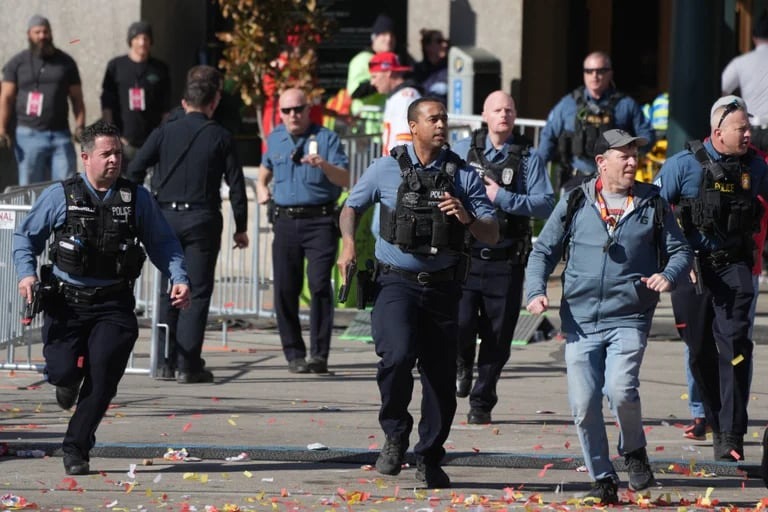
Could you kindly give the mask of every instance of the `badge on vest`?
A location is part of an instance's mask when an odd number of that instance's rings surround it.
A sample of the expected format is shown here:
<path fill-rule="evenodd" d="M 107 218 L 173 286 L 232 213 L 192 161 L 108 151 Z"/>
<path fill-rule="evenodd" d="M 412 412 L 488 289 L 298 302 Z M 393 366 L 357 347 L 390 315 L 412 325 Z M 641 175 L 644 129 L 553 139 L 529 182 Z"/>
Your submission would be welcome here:
<path fill-rule="evenodd" d="M 124 202 L 131 202 L 132 197 L 131 190 L 128 188 L 121 188 L 119 191 L 121 199 Z"/>
<path fill-rule="evenodd" d="M 742 173 L 741 176 L 741 185 L 743 190 L 750 190 L 751 188 L 751 178 L 749 173 Z"/>
<path fill-rule="evenodd" d="M 514 176 L 514 169 L 510 168 L 504 168 L 502 172 L 501 178 L 502 184 L 506 185 L 510 185 L 512 183 Z"/>

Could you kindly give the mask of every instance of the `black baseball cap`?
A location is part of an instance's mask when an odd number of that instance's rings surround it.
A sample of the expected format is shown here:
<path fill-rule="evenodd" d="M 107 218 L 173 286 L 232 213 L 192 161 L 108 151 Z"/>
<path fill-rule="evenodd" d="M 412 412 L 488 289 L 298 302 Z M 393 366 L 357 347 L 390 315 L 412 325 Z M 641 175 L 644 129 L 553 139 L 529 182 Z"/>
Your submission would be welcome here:
<path fill-rule="evenodd" d="M 611 129 L 602 134 L 595 144 L 595 154 L 603 154 L 609 149 L 621 148 L 630 144 L 635 143 L 639 146 L 645 146 L 649 142 L 647 138 L 634 136 L 624 130 L 618 129 Z"/>

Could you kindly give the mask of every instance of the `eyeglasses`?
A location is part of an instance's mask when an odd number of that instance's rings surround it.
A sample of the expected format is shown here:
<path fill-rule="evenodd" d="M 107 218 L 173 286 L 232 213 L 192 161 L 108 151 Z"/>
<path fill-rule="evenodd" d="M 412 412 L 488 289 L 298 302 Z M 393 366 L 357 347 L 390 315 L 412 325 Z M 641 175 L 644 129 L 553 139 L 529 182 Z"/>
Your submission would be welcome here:
<path fill-rule="evenodd" d="M 292 107 L 290 107 L 280 108 L 281 113 L 285 115 L 289 115 L 292 112 L 296 114 L 298 114 L 302 113 L 307 106 L 305 103 L 304 105 L 300 105 Z"/>
<path fill-rule="evenodd" d="M 726 105 L 719 120 L 717 127 L 719 129 L 727 116 L 737 110 L 742 110 L 742 105 L 737 101 L 735 100 L 730 103 Z"/>
<path fill-rule="evenodd" d="M 601 67 L 603 68 L 584 68 L 583 70 L 584 74 L 591 74 L 596 73 L 599 75 L 603 75 L 612 70 L 610 69 L 612 68 L 605 67 Z"/>

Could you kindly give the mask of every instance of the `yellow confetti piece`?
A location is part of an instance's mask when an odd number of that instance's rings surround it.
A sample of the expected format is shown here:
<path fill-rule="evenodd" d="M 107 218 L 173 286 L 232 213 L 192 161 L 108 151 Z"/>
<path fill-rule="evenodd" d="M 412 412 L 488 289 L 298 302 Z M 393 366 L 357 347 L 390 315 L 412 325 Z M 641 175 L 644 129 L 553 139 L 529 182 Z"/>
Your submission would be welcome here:
<path fill-rule="evenodd" d="M 689 398 L 689 397 L 688 393 L 682 393 L 680 397 L 681 400 L 688 400 Z"/>
<path fill-rule="evenodd" d="M 233 426 L 237 426 L 237 424 L 234 420 L 230 419 L 227 420 L 229 424 Z"/>
<path fill-rule="evenodd" d="M 705 494 L 705 499 L 709 499 L 713 491 L 714 491 L 714 487 L 708 487 Z"/>
<path fill-rule="evenodd" d="M 202 474 L 200 477 L 201 484 L 202 483 L 207 483 L 208 481 L 208 474 Z"/>
<path fill-rule="evenodd" d="M 187 472 L 183 474 L 183 479 L 186 480 L 194 480 L 198 479 L 198 476 L 196 474 L 196 473 L 191 472 Z"/>
<path fill-rule="evenodd" d="M 744 361 L 744 356 L 740 354 L 734 358 L 731 362 L 732 365 L 735 366 Z"/>
<path fill-rule="evenodd" d="M 419 490 L 414 490 L 414 494 L 417 499 L 421 500 L 426 499 L 427 495 L 428 495 L 427 492 Z"/>
<path fill-rule="evenodd" d="M 252 478 L 253 476 L 252 472 L 247 470 L 243 472 L 243 475 L 247 478 Z"/>
<path fill-rule="evenodd" d="M 149 487 L 145 492 L 145 496 L 150 497 L 154 496 L 153 495 L 153 493 L 151 489 Z"/>

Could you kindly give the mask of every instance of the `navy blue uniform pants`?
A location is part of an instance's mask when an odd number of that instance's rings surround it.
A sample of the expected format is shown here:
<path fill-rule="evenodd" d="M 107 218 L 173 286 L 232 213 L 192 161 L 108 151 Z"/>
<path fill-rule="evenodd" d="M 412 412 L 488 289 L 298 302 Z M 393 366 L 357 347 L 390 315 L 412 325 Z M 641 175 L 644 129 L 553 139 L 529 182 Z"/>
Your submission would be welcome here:
<path fill-rule="evenodd" d="M 471 371 L 475 359 L 478 335 L 481 341 L 477 361 L 478 375 L 469 397 L 470 407 L 490 412 L 498 401 L 496 389 L 503 368 L 510 356 L 510 346 L 521 309 L 524 269 L 523 265 L 513 265 L 506 261 L 489 261 L 473 257 L 468 278 L 464 284 L 459 309 L 459 343 L 457 365 Z"/>
<path fill-rule="evenodd" d="M 674 314 L 679 333 L 689 348 L 689 363 L 692 374 L 699 388 L 708 421 L 715 432 L 730 432 L 743 435 L 747 432 L 748 420 L 747 409 L 751 379 L 753 343 L 749 336 L 751 303 L 754 293 L 750 266 L 746 263 L 734 263 L 717 270 L 702 264 L 704 291 L 703 295 L 696 295 L 694 287 L 688 278 L 681 279 L 671 296 Z"/>
<path fill-rule="evenodd" d="M 302 335 L 299 317 L 299 299 L 303 285 L 305 256 L 307 263 L 306 271 L 310 295 L 310 357 L 327 359 L 329 354 L 333 322 L 333 290 L 331 284 L 331 273 L 335 263 L 338 241 L 337 230 L 332 216 L 293 219 L 282 215 L 276 218 L 273 226 L 274 236 L 272 249 L 274 288 L 274 305 L 283 351 L 287 361 L 306 358 L 307 349 Z"/>
<path fill-rule="evenodd" d="M 223 221 L 221 212 L 215 209 L 183 211 L 163 210 L 164 215 L 181 243 L 189 281 L 191 303 L 187 309 L 178 309 L 170 304 L 167 285 L 162 287 L 159 299 L 159 312 L 160 322 L 168 325 L 171 350 L 170 365 L 186 372 L 197 372 L 203 369 L 201 355 L 215 277 L 215 269 L 220 249 Z"/>
<path fill-rule="evenodd" d="M 455 389 L 458 303 L 461 291 L 458 282 L 447 282 L 424 286 L 391 272 L 378 275 L 372 318 L 372 331 L 377 355 L 381 358 L 377 366 L 377 380 L 381 397 L 379 421 L 386 436 L 407 440 L 413 426 L 413 418 L 408 411 L 414 385 L 412 370 L 417 365 L 422 388 L 421 417 L 418 427 L 419 440 L 414 449 L 417 458 L 428 464 L 438 464 L 446 452 L 442 446 L 448 436 L 456 409 Z"/>
<path fill-rule="evenodd" d="M 131 290 L 127 289 L 108 298 L 98 300 L 91 304 L 78 304 L 67 302 L 59 295 L 46 299 L 44 322 L 42 332 L 47 379 L 51 384 L 66 386 L 82 381 L 76 409 L 70 420 L 63 442 L 63 453 L 89 460 L 89 452 L 95 443 L 95 432 L 116 393 L 138 335 L 138 326 L 134 310 L 135 301 Z"/>

